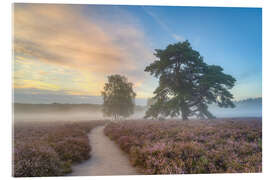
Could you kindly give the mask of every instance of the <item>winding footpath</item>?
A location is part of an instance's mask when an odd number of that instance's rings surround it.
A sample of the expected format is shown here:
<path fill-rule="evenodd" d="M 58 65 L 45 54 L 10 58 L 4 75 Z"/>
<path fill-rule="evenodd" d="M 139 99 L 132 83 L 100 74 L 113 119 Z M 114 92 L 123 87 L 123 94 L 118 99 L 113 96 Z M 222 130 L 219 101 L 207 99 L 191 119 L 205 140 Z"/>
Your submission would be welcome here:
<path fill-rule="evenodd" d="M 99 126 L 91 131 L 88 136 L 89 136 L 90 143 L 92 148 L 91 154 L 91 158 L 88 160 L 72 167 L 73 172 L 68 176 L 91 176 L 112 175 L 134 175 L 138 174 L 135 168 L 131 166 L 127 156 L 124 152 L 120 150 L 118 146 L 106 136 L 103 134 L 104 126 Z"/>

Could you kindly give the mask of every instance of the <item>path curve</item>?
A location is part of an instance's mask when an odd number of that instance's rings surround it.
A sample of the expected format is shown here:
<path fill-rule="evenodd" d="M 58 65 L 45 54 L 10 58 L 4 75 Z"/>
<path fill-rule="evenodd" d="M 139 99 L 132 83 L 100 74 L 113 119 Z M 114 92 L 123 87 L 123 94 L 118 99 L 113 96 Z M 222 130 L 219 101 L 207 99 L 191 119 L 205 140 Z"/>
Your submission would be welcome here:
<path fill-rule="evenodd" d="M 134 175 L 138 174 L 135 168 L 131 166 L 127 156 L 122 150 L 120 150 L 118 146 L 106 136 L 105 136 L 103 131 L 105 126 L 100 126 L 93 129 L 88 135 L 92 149 L 91 154 L 91 158 L 84 162 L 77 165 L 72 166 L 73 172 L 69 176 L 89 176 L 112 175 Z"/>

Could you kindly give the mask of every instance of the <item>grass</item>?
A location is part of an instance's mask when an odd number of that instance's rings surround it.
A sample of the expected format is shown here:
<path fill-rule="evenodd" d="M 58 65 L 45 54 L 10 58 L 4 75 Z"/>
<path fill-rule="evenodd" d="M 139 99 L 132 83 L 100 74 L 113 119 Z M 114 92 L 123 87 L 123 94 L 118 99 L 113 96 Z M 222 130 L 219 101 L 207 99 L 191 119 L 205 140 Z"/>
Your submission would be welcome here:
<path fill-rule="evenodd" d="M 90 154 L 91 148 L 87 134 L 95 127 L 101 125 L 105 124 L 105 121 L 91 121 L 87 122 L 65 122 L 47 123 L 43 122 L 39 123 L 15 123 L 13 138 L 14 136 L 13 157 L 13 176 L 18 177 L 29 177 L 52 176 L 61 176 L 72 172 L 71 166 L 72 164 L 81 162 L 90 158 Z"/>
<path fill-rule="evenodd" d="M 220 120 L 196 121 L 172 121 L 174 120 L 162 121 L 149 120 L 141 121 L 125 121 L 108 124 L 104 130 L 105 134 L 118 144 L 122 150 L 128 153 L 132 165 L 139 168 L 143 174 L 186 174 L 209 173 L 237 173 L 258 172 L 262 172 L 262 125 L 260 119 L 218 119 Z"/>

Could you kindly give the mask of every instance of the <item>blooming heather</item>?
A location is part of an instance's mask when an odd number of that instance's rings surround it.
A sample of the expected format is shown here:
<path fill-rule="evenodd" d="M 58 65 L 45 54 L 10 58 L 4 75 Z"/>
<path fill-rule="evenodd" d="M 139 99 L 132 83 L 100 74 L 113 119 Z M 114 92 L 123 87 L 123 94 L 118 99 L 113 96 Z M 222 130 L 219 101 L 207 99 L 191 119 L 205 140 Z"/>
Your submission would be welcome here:
<path fill-rule="evenodd" d="M 49 176 L 60 176 L 72 172 L 71 165 L 73 163 L 89 159 L 91 149 L 88 138 L 87 133 L 89 133 L 92 128 L 105 123 L 105 121 L 92 121 L 90 122 L 79 122 L 73 123 L 69 122 L 55 123 L 15 123 L 14 128 L 13 164 L 13 175 L 16 177 L 26 177 Z"/>
<path fill-rule="evenodd" d="M 194 121 L 172 121 L 174 120 L 162 121 L 149 120 L 143 121 L 125 121 L 108 124 L 105 129 L 105 134 L 117 143 L 121 149 L 128 153 L 131 163 L 135 166 L 141 169 L 142 173 L 149 174 L 168 174 L 213 173 L 229 173 L 258 172 L 262 172 L 262 128 L 260 119 L 218 119 L 220 120 Z"/>

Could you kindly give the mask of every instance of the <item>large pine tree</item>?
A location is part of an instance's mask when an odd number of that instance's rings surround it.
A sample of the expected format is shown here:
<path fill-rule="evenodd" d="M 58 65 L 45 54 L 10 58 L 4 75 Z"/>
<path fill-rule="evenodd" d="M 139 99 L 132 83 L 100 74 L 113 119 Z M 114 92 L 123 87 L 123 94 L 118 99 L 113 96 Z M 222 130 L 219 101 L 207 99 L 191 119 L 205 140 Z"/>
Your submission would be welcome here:
<path fill-rule="evenodd" d="M 167 46 L 167 48 L 163 50 L 158 49 L 154 54 L 158 59 L 145 68 L 144 70 L 159 79 L 159 85 L 154 92 L 155 95 L 154 102 L 147 111 L 145 116 L 146 118 L 151 117 L 157 118 L 159 116 L 165 117 L 169 116 L 173 117 L 181 115 L 184 120 L 191 116 L 196 116 L 199 118 L 215 118 L 208 110 L 208 104 L 216 103 L 221 107 L 235 107 L 232 101 L 233 96 L 229 91 L 234 85 L 236 81 L 232 76 L 224 73 L 222 67 L 214 65 L 209 65 L 204 62 L 202 57 L 199 52 L 193 50 L 188 40 Z"/>

